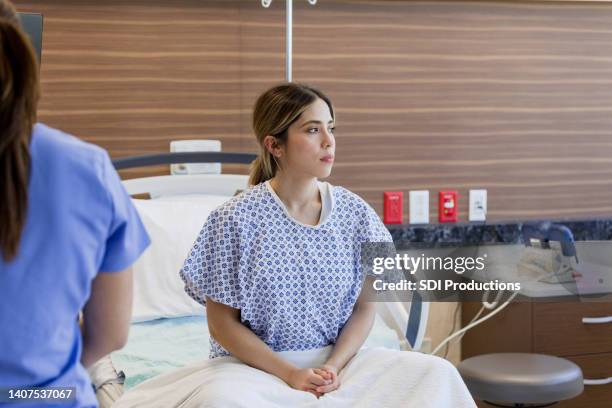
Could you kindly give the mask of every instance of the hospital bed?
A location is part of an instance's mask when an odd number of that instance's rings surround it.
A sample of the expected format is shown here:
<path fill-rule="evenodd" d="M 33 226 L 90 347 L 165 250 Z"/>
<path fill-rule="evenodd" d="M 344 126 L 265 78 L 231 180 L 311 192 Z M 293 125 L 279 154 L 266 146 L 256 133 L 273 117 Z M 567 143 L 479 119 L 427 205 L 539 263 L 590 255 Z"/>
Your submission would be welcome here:
<path fill-rule="evenodd" d="M 185 294 L 178 272 L 209 213 L 228 199 L 248 188 L 248 176 L 232 174 L 189 174 L 185 175 L 168 175 L 130 179 L 123 182 L 126 189 L 131 196 L 149 195 L 150 199 L 132 199 L 151 237 L 152 244 L 134 265 L 134 299 L 132 321 L 128 342 L 124 348 L 102 359 L 89 370 L 101 407 L 108 407 L 125 392 L 140 383 L 168 371 L 208 358 L 209 338 L 205 309 Z M 364 346 L 379 346 L 404 350 L 418 350 L 422 342 L 427 322 L 428 304 L 415 298 L 411 303 L 393 303 L 377 304 L 377 319 Z M 256 157 L 251 154 L 215 152 L 171 153 L 124 158 L 113 161 L 117 170 L 137 167 L 184 163 L 219 163 L 248 164 Z"/>

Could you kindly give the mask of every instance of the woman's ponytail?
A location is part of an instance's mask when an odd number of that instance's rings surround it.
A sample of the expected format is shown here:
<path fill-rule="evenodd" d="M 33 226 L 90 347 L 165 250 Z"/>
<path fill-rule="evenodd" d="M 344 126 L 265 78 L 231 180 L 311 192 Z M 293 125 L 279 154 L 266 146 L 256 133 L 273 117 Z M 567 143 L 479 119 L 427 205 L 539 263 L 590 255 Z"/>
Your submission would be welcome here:
<path fill-rule="evenodd" d="M 264 182 L 274 177 L 276 170 L 276 162 L 272 159 L 272 155 L 264 149 L 252 163 L 251 166 L 249 181 L 249 185 L 256 185 L 260 183 Z"/>
<path fill-rule="evenodd" d="M 36 119 L 36 108 L 39 98 L 38 67 L 33 49 L 26 35 L 20 27 L 13 7 L 8 1 L 0 0 L 0 253 L 5 261 L 10 261 L 17 255 L 22 232 L 25 225 L 28 205 L 28 185 L 30 173 L 30 158 L 29 145 L 33 126 Z"/>

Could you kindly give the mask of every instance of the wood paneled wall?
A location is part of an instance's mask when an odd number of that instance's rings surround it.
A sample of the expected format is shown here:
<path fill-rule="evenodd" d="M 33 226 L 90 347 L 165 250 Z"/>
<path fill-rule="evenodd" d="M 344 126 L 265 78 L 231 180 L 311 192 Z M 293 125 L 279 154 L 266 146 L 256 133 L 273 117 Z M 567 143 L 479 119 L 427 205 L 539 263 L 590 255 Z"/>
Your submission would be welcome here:
<path fill-rule="evenodd" d="M 460 220 L 467 220 L 467 189 L 486 188 L 489 192 L 489 220 L 612 216 L 612 2 L 381 1 L 322 0 L 314 7 L 301 0 L 294 2 L 294 80 L 319 86 L 332 97 L 337 109 L 337 161 L 330 181 L 356 191 L 382 213 L 382 190 L 430 189 L 433 222 L 438 189 L 460 190 Z M 192 138 L 219 138 L 227 151 L 256 151 L 250 128 L 250 111 L 257 94 L 284 78 L 284 1 L 276 0 L 270 9 L 262 9 L 259 1 L 139 0 L 18 0 L 17 5 L 24 11 L 39 11 L 45 14 L 42 80 L 44 93 L 39 119 L 107 148 L 114 157 L 168 150 L 169 140 Z M 155 169 L 130 175 L 164 171 Z M 245 171 L 228 165 L 230 171 Z"/>

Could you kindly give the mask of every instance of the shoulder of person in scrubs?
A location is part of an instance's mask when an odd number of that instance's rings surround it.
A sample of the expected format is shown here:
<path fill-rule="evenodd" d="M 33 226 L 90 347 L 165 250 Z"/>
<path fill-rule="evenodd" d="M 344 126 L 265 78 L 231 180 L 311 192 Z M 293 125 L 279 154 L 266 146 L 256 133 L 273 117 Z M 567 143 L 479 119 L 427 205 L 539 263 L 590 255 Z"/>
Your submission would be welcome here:
<path fill-rule="evenodd" d="M 16 258 L 6 263 L 0 256 L 0 328 L 0 389 L 11 387 L 75 387 L 76 399 L 71 406 L 97 406 L 89 378 L 81 361 L 88 365 L 125 342 L 131 313 L 132 287 L 131 266 L 151 242 L 105 150 L 39 123 L 34 127 L 30 147 L 31 161 L 27 216 Z M 82 337 L 77 317 L 82 309 L 84 314 Z"/>

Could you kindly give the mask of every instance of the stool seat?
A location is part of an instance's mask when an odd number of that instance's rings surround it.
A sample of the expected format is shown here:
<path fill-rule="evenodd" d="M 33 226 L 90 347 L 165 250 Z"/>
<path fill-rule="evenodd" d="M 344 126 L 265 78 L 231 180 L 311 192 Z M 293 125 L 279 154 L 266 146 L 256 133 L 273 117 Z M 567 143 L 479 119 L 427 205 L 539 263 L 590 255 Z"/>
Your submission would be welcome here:
<path fill-rule="evenodd" d="M 527 353 L 495 353 L 471 357 L 461 362 L 457 368 L 471 393 L 474 398 L 499 404 L 547 404 L 572 398 L 581 394 L 584 388 L 582 371 L 577 365 L 566 359 L 547 355 Z"/>

